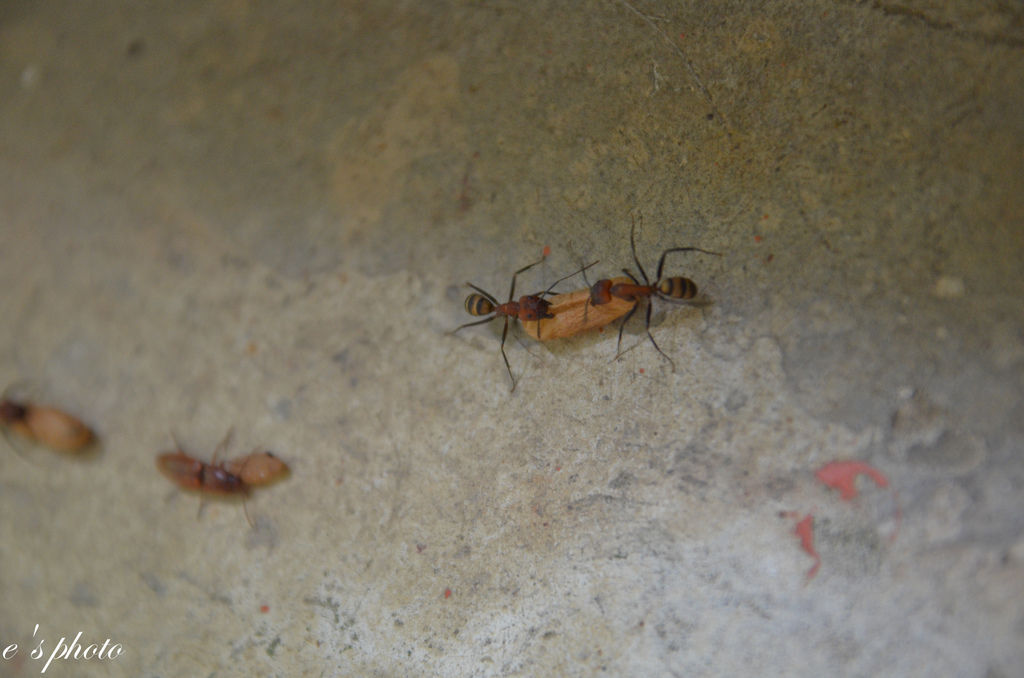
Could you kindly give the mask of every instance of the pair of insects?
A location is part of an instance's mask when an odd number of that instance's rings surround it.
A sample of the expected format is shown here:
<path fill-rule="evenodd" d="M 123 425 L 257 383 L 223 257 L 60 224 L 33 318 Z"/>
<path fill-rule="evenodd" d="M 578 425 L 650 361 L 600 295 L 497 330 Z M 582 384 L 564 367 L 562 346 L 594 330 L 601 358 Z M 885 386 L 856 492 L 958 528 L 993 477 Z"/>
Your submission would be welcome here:
<path fill-rule="evenodd" d="M 481 320 L 464 324 L 455 329 L 453 333 L 464 328 L 489 322 L 498 317 L 505 318 L 500 349 L 514 390 L 516 385 L 504 347 L 510 318 L 519 318 L 528 334 L 542 340 L 566 337 L 606 325 L 625 315 L 619 329 L 616 358 L 622 355 L 621 346 L 624 328 L 636 311 L 641 300 L 647 299 L 645 330 L 655 349 L 675 368 L 674 362 L 661 350 L 650 331 L 653 297 L 672 303 L 693 303 L 699 289 L 692 280 L 681 276 L 663 277 L 663 268 L 667 254 L 678 252 L 698 252 L 718 256 L 722 255 L 696 247 L 678 247 L 665 250 L 659 259 L 654 282 L 650 280 L 637 255 L 635 241 L 636 223 L 634 219 L 630 235 L 631 252 L 643 283 L 627 269 L 623 269 L 624 277 L 601 279 L 586 289 L 546 299 L 556 285 L 578 273 L 583 273 L 597 262 L 584 266 L 577 271 L 556 281 L 543 292 L 514 299 L 517 276 L 543 261 L 544 257 L 513 273 L 508 302 L 500 303 L 490 294 L 472 283 L 466 283 L 476 291 L 465 299 L 465 308 L 470 315 L 486 317 Z"/>
<path fill-rule="evenodd" d="M 209 464 L 185 453 L 175 439 L 177 450 L 157 456 L 157 468 L 180 487 L 206 495 L 247 497 L 252 488 L 269 484 L 285 476 L 289 471 L 287 465 L 271 452 L 256 450 L 245 456 L 217 463 L 217 455 L 225 449 L 232 434 L 231 429 L 217 447 Z M 60 452 L 80 453 L 95 442 L 96 436 L 92 430 L 72 415 L 55 408 L 3 397 L 0 401 L 0 422 L 5 436 L 11 432 Z M 245 514 L 251 524 L 246 505 Z"/>
<path fill-rule="evenodd" d="M 184 452 L 181 445 L 172 434 L 176 447 L 176 451 L 159 454 L 156 461 L 158 469 L 167 477 L 181 488 L 207 495 L 227 497 L 235 496 L 247 498 L 252 488 L 273 483 L 288 474 L 289 469 L 283 461 L 271 452 L 257 449 L 245 456 L 217 463 L 217 456 L 225 449 L 234 431 L 230 429 L 215 449 L 211 461 L 206 463 Z M 247 520 L 252 525 L 247 509 L 247 505 L 242 503 Z"/>

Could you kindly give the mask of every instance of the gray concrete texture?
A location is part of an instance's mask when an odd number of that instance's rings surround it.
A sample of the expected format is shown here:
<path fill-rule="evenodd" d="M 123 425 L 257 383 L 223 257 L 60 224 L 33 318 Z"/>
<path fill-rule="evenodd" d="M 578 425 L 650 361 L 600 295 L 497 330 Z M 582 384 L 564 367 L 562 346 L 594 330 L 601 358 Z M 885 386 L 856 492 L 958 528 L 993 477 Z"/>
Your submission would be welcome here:
<path fill-rule="evenodd" d="M 0 4 L 0 377 L 94 424 L 104 442 L 88 460 L 30 447 L 0 455 L 0 643 L 20 645 L 0 675 L 37 675 L 45 662 L 28 654 L 42 639 L 47 657 L 61 636 L 121 643 L 125 654 L 113 660 L 54 660 L 46 676 L 1021 676 L 1024 665 L 1024 95 L 1024 6 L 972 0 L 709 2 L 246 2 L 107 3 L 11 1 Z M 513 394 L 499 352 L 500 322 L 446 334 L 465 321 L 466 280 L 505 298 L 511 272 L 552 248 L 548 261 L 523 275 L 520 290 L 532 293 L 593 258 L 590 281 L 630 268 L 629 224 L 641 214 L 636 247 L 648 274 L 664 248 L 695 245 L 724 255 L 671 254 L 665 272 L 694 279 L 712 304 L 686 307 L 655 301 L 651 332 L 676 369 L 657 353 L 634 317 L 616 362 L 616 329 L 540 345 L 514 327 L 506 348 L 519 385 Z M 237 429 L 227 457 L 267 446 L 291 464 L 292 476 L 248 500 L 251 528 L 238 501 L 200 502 L 159 475 L 153 460 L 177 435 L 185 449 L 206 460 L 230 425 Z M 852 502 L 815 479 L 815 470 L 835 460 L 863 460 L 886 475 L 888 488 L 861 476 Z M 819 572 L 794 531 L 799 517 L 812 513 Z"/>

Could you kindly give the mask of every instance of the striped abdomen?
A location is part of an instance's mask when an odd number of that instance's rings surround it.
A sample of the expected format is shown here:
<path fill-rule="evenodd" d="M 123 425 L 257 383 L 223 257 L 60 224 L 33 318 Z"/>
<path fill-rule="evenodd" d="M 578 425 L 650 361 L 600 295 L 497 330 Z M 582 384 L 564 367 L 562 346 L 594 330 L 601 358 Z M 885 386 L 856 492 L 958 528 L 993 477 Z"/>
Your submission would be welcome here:
<path fill-rule="evenodd" d="M 495 310 L 495 306 L 491 301 L 482 295 L 474 293 L 466 297 L 465 304 L 465 309 L 470 315 L 479 316 L 490 314 Z"/>
<path fill-rule="evenodd" d="M 690 299 L 696 296 L 698 289 L 696 284 L 690 279 L 683 277 L 672 277 L 661 280 L 658 284 L 658 290 L 659 294 L 669 298 L 680 299 Z"/>

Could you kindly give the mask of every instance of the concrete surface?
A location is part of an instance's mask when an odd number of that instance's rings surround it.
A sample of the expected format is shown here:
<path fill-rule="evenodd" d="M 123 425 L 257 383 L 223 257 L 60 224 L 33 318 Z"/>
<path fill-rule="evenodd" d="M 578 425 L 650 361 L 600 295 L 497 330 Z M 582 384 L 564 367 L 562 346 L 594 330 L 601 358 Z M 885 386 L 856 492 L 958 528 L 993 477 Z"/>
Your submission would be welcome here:
<path fill-rule="evenodd" d="M 1024 11 L 1018 3 L 927 0 L 848 2 L 300 2 L 85 3 L 12 1 L 0 5 L 0 382 L 30 380 L 38 398 L 82 416 L 104 435 L 98 456 L 83 462 L 38 449 L 0 455 L 0 643 L 20 645 L 1 675 L 37 675 L 45 662 L 28 656 L 41 639 L 47 656 L 62 635 L 122 644 L 117 660 L 55 661 L 46 676 L 650 676 L 1015 676 L 1024 664 L 1024 304 Z M 629 221 L 640 213 L 639 256 L 649 269 L 664 248 L 691 244 L 726 254 L 670 258 L 669 272 L 694 278 L 714 304 L 699 309 L 657 305 L 651 332 L 679 368 L 673 374 L 634 320 L 615 363 L 615 330 L 547 345 L 513 337 L 506 347 L 520 386 L 511 394 L 498 349 L 499 323 L 445 335 L 462 321 L 467 279 L 504 297 L 511 272 L 552 247 L 548 263 L 524 276 L 521 290 L 536 291 L 590 257 L 602 277 L 629 266 Z M 232 454 L 267 445 L 292 464 L 292 478 L 251 498 L 252 529 L 237 502 L 209 502 L 197 520 L 198 499 L 175 490 L 153 467 L 175 432 L 187 449 L 206 458 L 229 425 L 237 427 Z M 888 476 L 889 489 L 861 477 L 853 503 L 814 479 L 824 463 L 863 459 Z M 812 580 L 794 525 L 810 512 L 822 568 Z"/>

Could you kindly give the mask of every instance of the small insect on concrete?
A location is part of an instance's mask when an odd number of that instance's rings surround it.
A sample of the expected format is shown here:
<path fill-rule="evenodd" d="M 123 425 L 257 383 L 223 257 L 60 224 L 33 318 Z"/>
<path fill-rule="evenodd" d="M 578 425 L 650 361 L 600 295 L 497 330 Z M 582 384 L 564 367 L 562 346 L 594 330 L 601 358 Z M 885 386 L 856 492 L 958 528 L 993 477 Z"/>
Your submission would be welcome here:
<path fill-rule="evenodd" d="M 477 292 L 466 297 L 465 310 L 472 316 L 489 316 L 480 320 L 464 324 L 451 331 L 451 335 L 464 328 L 486 323 L 503 316 L 504 322 L 500 350 L 512 383 L 511 391 L 515 390 L 516 383 L 504 347 L 507 336 L 510 318 L 519 318 L 522 323 L 555 317 L 550 311 L 550 302 L 543 298 L 552 292 L 553 288 L 561 282 L 598 263 L 594 262 L 557 280 L 544 291 L 536 294 L 522 296 L 518 301 L 514 300 L 515 289 L 517 276 L 544 261 L 547 252 L 541 259 L 518 270 L 513 274 L 507 303 L 499 303 L 495 297 L 472 283 L 466 284 Z"/>
<path fill-rule="evenodd" d="M 3 427 L 5 438 L 9 431 L 57 451 L 71 453 L 80 453 L 95 441 L 96 437 L 92 430 L 78 419 L 60 410 L 54 408 L 8 398 L 5 391 L 4 397 L 0 397 L 0 423 Z M 8 436 L 8 441 L 14 449 L 18 449 Z"/>
<path fill-rule="evenodd" d="M 267 485 L 284 477 L 289 471 L 287 465 L 270 451 L 255 451 L 243 457 L 219 463 L 217 457 L 226 447 L 234 431 L 230 428 L 216 448 L 210 463 L 204 462 L 184 452 L 181 445 L 172 434 L 177 450 L 158 455 L 156 462 L 158 469 L 175 484 L 186 490 L 198 492 L 203 496 L 242 497 L 246 520 L 252 525 L 245 502 L 253 487 Z M 203 504 L 202 500 L 199 508 L 201 512 Z"/>
<path fill-rule="evenodd" d="M 611 303 L 616 299 L 635 303 L 624 319 L 619 330 L 616 359 L 622 355 L 621 344 L 624 327 L 635 312 L 642 297 L 647 299 L 645 329 L 647 334 L 658 353 L 667 360 L 675 372 L 675 364 L 659 347 L 650 331 L 650 324 L 653 305 L 652 298 L 657 297 L 667 302 L 681 304 L 693 304 L 698 290 L 697 286 L 692 280 L 681 276 L 662 278 L 663 267 L 666 256 L 674 252 L 699 252 L 716 256 L 723 255 L 695 247 L 679 247 L 667 249 L 662 253 L 658 263 L 655 281 L 651 282 L 637 256 L 635 243 L 636 218 L 632 222 L 630 237 L 631 250 L 634 261 L 643 279 L 644 285 L 627 269 L 622 269 L 629 280 L 625 282 L 615 282 L 622 279 L 605 279 L 597 281 L 590 289 L 589 304 L 596 308 Z"/>

